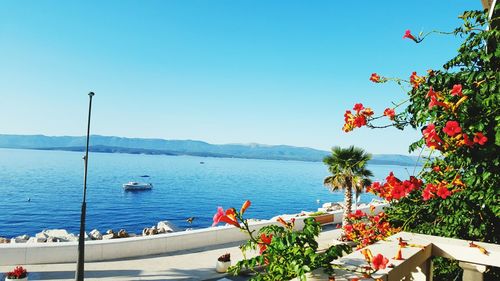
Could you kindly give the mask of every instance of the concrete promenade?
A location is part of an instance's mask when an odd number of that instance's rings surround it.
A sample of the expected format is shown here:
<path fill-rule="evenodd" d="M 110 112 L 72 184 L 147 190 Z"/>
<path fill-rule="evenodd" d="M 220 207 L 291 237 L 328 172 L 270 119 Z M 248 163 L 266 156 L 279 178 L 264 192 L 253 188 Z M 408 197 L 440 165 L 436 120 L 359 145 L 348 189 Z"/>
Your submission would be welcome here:
<path fill-rule="evenodd" d="M 228 276 L 215 272 L 215 264 L 218 257 L 223 254 L 230 253 L 233 265 L 239 260 L 243 259 L 242 253 L 238 247 L 241 243 L 233 243 L 220 246 L 199 248 L 192 250 L 187 250 L 161 255 L 148 256 L 137 258 L 115 260 L 111 261 L 89 262 L 85 263 L 85 280 L 218 280 L 224 278 L 231 280 L 247 280 L 249 277 L 241 276 Z M 64 263 L 60 264 L 23 265 L 28 269 L 30 281 L 39 280 L 46 280 L 69 281 L 74 279 L 76 263 Z M 334 225 L 324 226 L 318 240 L 320 249 L 325 249 L 335 243 L 340 234 L 340 230 L 336 229 Z M 4 273 L 12 269 L 12 266 L 0 266 L 0 272 Z"/>

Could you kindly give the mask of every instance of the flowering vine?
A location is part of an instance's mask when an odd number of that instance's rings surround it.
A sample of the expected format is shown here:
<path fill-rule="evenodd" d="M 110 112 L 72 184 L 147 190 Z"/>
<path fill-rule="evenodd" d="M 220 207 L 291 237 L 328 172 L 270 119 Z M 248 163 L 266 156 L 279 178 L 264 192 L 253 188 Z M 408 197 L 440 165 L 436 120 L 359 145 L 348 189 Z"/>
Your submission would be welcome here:
<path fill-rule="evenodd" d="M 422 168 L 407 179 L 399 179 L 391 172 L 384 181 L 373 183 L 367 190 L 392 203 L 386 211 L 388 223 L 403 230 L 441 236 L 499 243 L 500 236 L 493 234 L 500 232 L 500 195 L 498 191 L 500 176 L 498 172 L 500 149 L 500 90 L 500 32 L 497 24 L 492 24 L 498 19 L 488 19 L 483 11 L 467 11 L 459 17 L 464 23 L 452 32 L 432 32 L 415 35 L 408 29 L 402 37 L 415 43 L 422 43 L 429 34 L 446 34 L 458 36 L 464 40 L 455 56 L 445 63 L 441 69 L 432 69 L 424 73 L 411 72 L 406 79 L 385 77 L 374 72 L 368 79 L 377 84 L 394 82 L 406 92 L 403 101 L 385 109 L 380 115 L 346 111 L 343 131 L 348 132 L 362 127 L 377 128 L 394 127 L 400 129 L 410 127 L 422 133 L 421 137 L 409 146 L 409 152 L 419 152 L 417 164 L 422 164 Z M 440 268 L 435 272 L 450 272 L 450 265 Z M 498 14 L 500 5 L 495 5 L 493 15 Z M 443 279 L 454 279 L 448 276 Z M 500 271 L 496 277 L 500 279 Z"/>
<path fill-rule="evenodd" d="M 213 218 L 213 227 L 220 223 L 225 223 L 235 227 L 246 233 L 249 237 L 247 243 L 241 246 L 245 259 L 236 263 L 236 265 L 229 268 L 229 272 L 233 274 L 237 274 L 244 270 L 250 270 L 256 274 L 251 280 L 288 280 L 298 276 L 302 281 L 306 273 L 318 268 L 322 268 L 330 274 L 334 271 L 329 262 L 351 251 L 350 247 L 346 245 L 338 245 L 332 246 L 322 253 L 318 253 L 318 244 L 315 239 L 319 234 L 321 227 L 313 218 L 306 218 L 304 221 L 304 226 L 302 230 L 295 230 L 295 219 L 291 219 L 287 221 L 280 217 L 276 221 L 281 225 L 272 225 L 263 227 L 258 231 L 252 230 L 247 219 L 244 218 L 245 211 L 251 206 L 251 202 L 247 199 L 238 212 L 235 208 L 230 208 L 225 211 L 219 206 Z M 246 258 L 246 250 L 258 250 L 259 255 L 251 258 Z M 258 271 L 256 267 L 263 268 L 263 271 Z"/>
<path fill-rule="evenodd" d="M 383 212 L 376 214 L 367 214 L 359 210 L 354 213 L 349 215 L 348 222 L 344 227 L 344 232 L 347 240 L 355 242 L 358 249 L 365 247 L 377 241 L 382 240 L 400 231 L 399 229 L 392 227 L 387 220 L 387 215 Z"/>

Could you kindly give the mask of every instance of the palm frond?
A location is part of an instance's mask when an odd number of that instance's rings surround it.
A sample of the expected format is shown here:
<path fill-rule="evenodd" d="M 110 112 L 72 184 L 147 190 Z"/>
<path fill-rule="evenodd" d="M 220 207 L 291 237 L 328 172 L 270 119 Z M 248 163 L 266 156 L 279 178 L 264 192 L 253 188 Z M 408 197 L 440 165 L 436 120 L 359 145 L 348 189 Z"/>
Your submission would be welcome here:
<path fill-rule="evenodd" d="M 326 177 L 323 184 L 333 191 L 344 189 L 353 189 L 357 197 L 363 192 L 365 187 L 371 183 L 370 179 L 374 174 L 366 168 L 367 162 L 371 159 L 372 155 L 364 151 L 363 149 L 352 146 L 344 148 L 336 146 L 331 148 L 331 155 L 326 156 L 323 160 L 324 164 L 328 166 L 328 170 L 333 175 Z"/>

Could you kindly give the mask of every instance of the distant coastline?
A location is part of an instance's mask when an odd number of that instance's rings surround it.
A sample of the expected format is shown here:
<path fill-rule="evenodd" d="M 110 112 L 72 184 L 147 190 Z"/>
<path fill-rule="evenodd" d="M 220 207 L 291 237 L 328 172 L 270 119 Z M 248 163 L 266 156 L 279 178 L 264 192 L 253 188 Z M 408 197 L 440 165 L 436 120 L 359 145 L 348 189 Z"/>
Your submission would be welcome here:
<path fill-rule="evenodd" d="M 90 152 L 159 155 L 177 156 L 184 155 L 203 157 L 232 158 L 274 160 L 291 160 L 313 162 L 320 162 L 330 152 L 311 148 L 282 145 L 242 144 L 231 144 L 217 145 L 195 140 L 172 140 L 156 139 L 128 138 L 109 136 L 91 135 Z M 30 135 L 16 135 L 0 134 L 0 148 L 68 151 L 84 151 L 85 137 Z M 394 154 L 375 154 L 369 163 L 373 165 L 385 165 L 416 166 L 418 157 Z"/>

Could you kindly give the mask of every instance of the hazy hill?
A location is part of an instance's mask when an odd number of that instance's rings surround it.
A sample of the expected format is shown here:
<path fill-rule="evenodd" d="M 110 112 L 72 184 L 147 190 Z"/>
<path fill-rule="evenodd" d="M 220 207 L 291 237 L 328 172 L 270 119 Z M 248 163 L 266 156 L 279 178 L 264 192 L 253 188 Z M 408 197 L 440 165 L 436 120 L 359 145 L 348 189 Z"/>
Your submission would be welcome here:
<path fill-rule="evenodd" d="M 148 154 L 165 155 L 185 155 L 217 157 L 242 158 L 288 160 L 313 161 L 320 161 L 330 152 L 304 147 L 298 147 L 283 145 L 241 144 L 228 144 L 220 145 L 210 144 L 202 141 L 188 140 L 171 140 L 157 139 L 127 138 L 108 136 L 92 135 L 90 140 L 91 146 L 91 151 L 97 152 L 116 153 Z M 85 143 L 85 137 L 54 136 L 34 135 L 10 135 L 0 134 L 0 148 L 34 149 L 51 150 L 83 151 Z M 416 158 L 402 155 L 383 154 L 374 156 L 370 163 L 379 165 L 383 164 L 394 165 L 415 165 Z"/>

